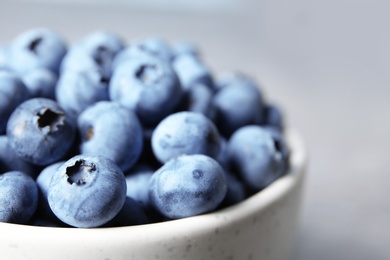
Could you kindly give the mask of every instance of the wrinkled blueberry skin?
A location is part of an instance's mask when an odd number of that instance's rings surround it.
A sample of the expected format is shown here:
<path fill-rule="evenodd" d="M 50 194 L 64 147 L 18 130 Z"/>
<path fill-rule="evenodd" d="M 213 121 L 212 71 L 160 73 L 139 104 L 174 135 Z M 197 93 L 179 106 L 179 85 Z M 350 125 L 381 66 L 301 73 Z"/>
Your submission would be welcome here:
<path fill-rule="evenodd" d="M 66 155 L 72 146 L 75 135 L 75 126 L 70 122 L 68 117 L 55 101 L 44 98 L 34 98 L 26 101 L 19 105 L 10 116 L 7 126 L 7 131 L 8 141 L 10 146 L 20 158 L 37 165 L 47 165 L 56 162 Z"/>
<path fill-rule="evenodd" d="M 228 143 L 229 156 L 229 160 L 235 170 L 248 186 L 255 191 L 261 190 L 281 176 L 286 173 L 288 159 L 286 158 L 288 155 L 284 149 L 287 149 L 282 135 L 278 136 L 275 133 L 260 126 L 254 125 L 239 128 L 231 137 Z"/>
<path fill-rule="evenodd" d="M 35 179 L 38 173 L 39 173 L 39 169 L 32 164 L 18 157 L 11 147 L 9 146 L 8 142 L 8 138 L 6 135 L 2 135 L 1 137 L 0 135 L 0 173 L 4 172 L 13 171 L 19 171 L 24 173 Z"/>
<path fill-rule="evenodd" d="M 155 171 L 149 168 L 140 168 L 135 169 L 126 175 L 127 191 L 127 197 L 130 197 L 139 203 L 145 208 L 150 208 L 151 204 L 149 198 L 149 181 Z"/>
<path fill-rule="evenodd" d="M 59 78 L 56 88 L 56 99 L 60 106 L 73 118 L 75 118 L 89 106 L 99 101 L 105 100 L 109 100 L 108 91 L 108 83 L 105 77 L 97 70 L 80 71 L 74 70 L 66 70 Z"/>
<path fill-rule="evenodd" d="M 165 216 L 171 219 L 183 218 L 197 215 L 208 212 L 217 208 L 226 195 L 227 187 L 224 170 L 214 159 L 204 155 L 183 155 L 167 162 L 158 170 L 154 174 L 151 179 L 149 192 L 151 201 L 155 208 Z"/>
<path fill-rule="evenodd" d="M 109 95 L 111 100 L 121 103 L 122 105 L 135 111 L 143 124 L 148 125 L 155 125 L 166 116 L 174 111 L 180 101 L 181 95 L 181 89 L 180 84 L 176 75 L 169 63 L 150 57 L 145 58 L 133 59 L 119 65 L 114 72 L 110 81 L 109 88 Z"/>
<path fill-rule="evenodd" d="M 143 147 L 143 136 L 142 127 L 136 114 L 132 111 L 117 103 L 109 101 L 101 101 L 89 107 L 79 115 L 77 122 L 78 128 L 81 138 L 80 150 L 84 154 L 99 154 L 114 160 L 116 164 L 120 167 L 122 171 L 126 171 L 132 167 L 137 161 L 141 154 Z"/>
<path fill-rule="evenodd" d="M 4 222 L 21 224 L 25 224 L 33 215 L 37 207 L 38 201 L 38 190 L 36 184 L 33 179 L 29 176 L 21 172 L 17 171 L 5 172 L 7 173 L 0 174 L 0 222 Z"/>
<path fill-rule="evenodd" d="M 58 78 L 56 74 L 49 70 L 44 68 L 38 68 L 29 71 L 22 76 L 22 80 L 29 91 L 31 97 L 42 97 L 51 99 L 55 100 L 55 90 Z"/>
<path fill-rule="evenodd" d="M 124 45 L 123 41 L 115 34 L 107 31 L 96 31 L 87 35 L 82 39 L 71 47 L 67 55 L 65 56 L 61 65 L 61 71 L 63 72 L 67 70 L 76 70 L 80 71 L 87 70 L 99 70 L 104 77 L 109 78 L 112 72 L 112 63 L 116 55 L 123 49 Z"/>
<path fill-rule="evenodd" d="M 179 56 L 178 56 L 173 60 L 172 65 L 179 78 L 179 79 L 184 90 L 186 91 L 190 88 L 195 84 L 199 83 L 208 86 L 212 89 L 214 88 L 214 84 L 212 76 L 210 71 L 207 67 L 201 60 L 198 56 L 190 54 L 184 54 Z"/>
<path fill-rule="evenodd" d="M 26 31 L 17 36 L 10 45 L 10 68 L 21 75 L 32 69 L 41 68 L 45 68 L 57 73 L 59 72 L 59 67 L 63 57 L 66 53 L 67 49 L 65 42 L 58 34 L 47 28 L 39 28 Z"/>
<path fill-rule="evenodd" d="M 58 218 L 65 223 L 72 226 L 85 228 L 98 227 L 105 224 L 114 218 L 122 208 L 125 202 L 126 194 L 126 183 L 124 174 L 112 160 L 102 156 L 90 155 L 78 155 L 68 160 L 54 173 L 48 191 L 48 201 L 51 209 Z"/>
<path fill-rule="evenodd" d="M 263 116 L 264 102 L 261 94 L 257 86 L 248 79 L 244 77 L 236 77 L 219 88 L 213 99 L 213 104 L 215 108 L 215 122 L 223 136 L 228 137 L 239 128 L 247 125 L 263 123 Z"/>
<path fill-rule="evenodd" d="M 30 97 L 29 91 L 20 79 L 13 73 L 8 71 L 0 71 L 0 134 L 5 133 L 6 125 L 9 117 L 16 107 L 21 103 L 26 100 Z"/>
<path fill-rule="evenodd" d="M 36 183 L 38 188 L 39 194 L 39 199 L 38 208 L 40 215 L 40 216 L 53 221 L 57 221 L 57 220 L 54 214 L 51 210 L 49 205 L 47 195 L 50 184 L 52 177 L 54 174 L 65 161 L 59 161 L 44 168 L 39 174 L 36 179 Z"/>
<path fill-rule="evenodd" d="M 179 112 L 170 115 L 159 123 L 153 133 L 152 138 L 152 148 L 155 155 L 158 160 L 163 163 L 172 158 L 185 154 L 203 154 L 215 158 L 219 155 L 220 149 L 220 136 L 216 127 L 207 117 L 200 113 L 190 112 Z"/>

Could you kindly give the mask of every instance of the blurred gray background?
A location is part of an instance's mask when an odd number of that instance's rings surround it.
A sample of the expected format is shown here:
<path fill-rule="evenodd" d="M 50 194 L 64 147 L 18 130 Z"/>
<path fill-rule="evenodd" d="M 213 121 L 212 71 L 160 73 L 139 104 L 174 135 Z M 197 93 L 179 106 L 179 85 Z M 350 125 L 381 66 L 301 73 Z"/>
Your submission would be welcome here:
<path fill-rule="evenodd" d="M 31 27 L 46 26 L 58 31 L 71 42 L 96 29 L 106 29 L 118 33 L 128 40 L 148 35 L 158 35 L 171 41 L 184 40 L 194 41 L 202 50 L 204 59 L 216 75 L 227 71 L 238 70 L 254 76 L 261 85 L 267 98 L 280 104 L 286 113 L 288 125 L 300 131 L 309 150 L 310 160 L 302 213 L 292 259 L 297 260 L 362 259 L 390 259 L 390 123 L 389 119 L 390 105 L 390 2 L 383 0 L 205 0 L 198 1 L 162 0 L 100 0 L 68 1 L 30 0 L 8 1 L 0 0 L 0 43 L 7 43 L 20 32 Z"/>

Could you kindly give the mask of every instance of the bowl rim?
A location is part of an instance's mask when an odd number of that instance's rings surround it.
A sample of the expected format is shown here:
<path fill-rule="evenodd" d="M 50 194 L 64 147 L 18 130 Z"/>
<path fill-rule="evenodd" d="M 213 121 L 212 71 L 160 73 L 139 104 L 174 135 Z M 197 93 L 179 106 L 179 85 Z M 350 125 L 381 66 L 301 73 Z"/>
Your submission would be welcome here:
<path fill-rule="evenodd" d="M 307 163 L 307 157 L 306 150 L 301 137 L 297 130 L 293 129 L 286 129 L 285 134 L 287 142 L 292 152 L 290 159 L 290 169 L 288 173 L 275 181 L 264 189 L 236 204 L 216 211 L 196 216 L 154 223 L 130 226 L 112 227 L 84 228 L 54 227 L 37 226 L 22 224 L 17 224 L 0 222 L 0 236 L 5 236 L 10 238 L 13 236 L 21 238 L 20 235 L 23 231 L 23 236 L 30 237 L 37 239 L 36 234 L 57 238 L 62 236 L 66 237 L 73 236 L 92 236 L 96 239 L 101 238 L 106 238 L 112 235 L 116 236 L 125 232 L 130 232 L 137 240 L 137 235 L 142 236 L 150 230 L 153 230 L 153 238 L 157 240 L 163 238 L 167 232 L 172 233 L 172 229 L 180 236 L 192 231 L 195 227 L 197 232 L 209 231 L 210 229 L 215 231 L 222 226 L 231 224 L 249 216 L 267 207 L 286 195 L 291 189 L 300 184 L 304 176 Z"/>

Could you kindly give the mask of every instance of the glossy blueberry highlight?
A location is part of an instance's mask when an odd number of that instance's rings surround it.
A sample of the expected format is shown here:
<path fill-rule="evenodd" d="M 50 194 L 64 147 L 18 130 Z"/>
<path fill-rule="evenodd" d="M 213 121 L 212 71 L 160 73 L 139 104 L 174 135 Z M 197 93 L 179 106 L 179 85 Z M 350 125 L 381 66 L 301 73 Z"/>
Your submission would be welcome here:
<path fill-rule="evenodd" d="M 149 192 L 151 201 L 154 206 L 160 213 L 169 218 L 174 219 L 199 215 L 215 209 L 225 197 L 227 189 L 227 185 L 224 172 L 221 166 L 213 159 L 204 155 L 184 155 L 171 160 L 166 163 L 158 170 L 154 174 L 151 179 Z"/>
<path fill-rule="evenodd" d="M 38 191 L 37 186 L 34 181 L 31 177 L 21 172 L 17 171 L 5 172 L 7 173 L 0 174 L 0 222 L 4 222 L 21 224 L 25 224 L 33 215 L 37 207 L 38 201 Z"/>
<path fill-rule="evenodd" d="M 152 137 L 152 149 L 157 159 L 161 162 L 165 162 L 172 158 L 185 154 L 203 154 L 215 158 L 219 155 L 220 149 L 220 136 L 216 127 L 206 116 L 200 113 L 192 112 L 179 112 L 170 115 L 160 122 L 154 131 Z"/>
<path fill-rule="evenodd" d="M 126 182 L 123 173 L 113 161 L 103 156 L 85 155 L 78 155 L 65 162 L 53 175 L 48 191 L 48 200 L 50 207 L 54 213 L 60 220 L 69 225 L 76 227 L 82 227 L 86 228 L 97 227 L 107 223 L 111 220 L 118 214 L 125 202 L 126 194 Z"/>
<path fill-rule="evenodd" d="M 10 117 L 7 126 L 7 133 L 9 145 L 16 153 L 20 157 L 25 160 L 37 165 L 47 165 L 59 160 L 68 153 L 73 143 L 75 132 L 75 128 L 64 111 L 59 106 L 55 101 L 43 98 L 34 98 L 26 101 L 17 107 Z"/>

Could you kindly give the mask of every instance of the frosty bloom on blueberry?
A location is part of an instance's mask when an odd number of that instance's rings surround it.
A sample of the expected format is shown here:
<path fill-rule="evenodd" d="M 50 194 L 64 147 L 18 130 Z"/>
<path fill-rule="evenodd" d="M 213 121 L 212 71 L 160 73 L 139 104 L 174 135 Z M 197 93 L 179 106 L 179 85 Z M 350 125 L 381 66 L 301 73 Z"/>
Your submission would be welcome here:
<path fill-rule="evenodd" d="M 54 162 L 62 158 L 69 150 L 73 144 L 75 128 L 69 120 L 65 113 L 58 105 L 55 101 L 43 98 L 34 98 L 26 101 L 17 107 L 10 117 L 7 126 L 7 135 L 9 139 L 9 143 L 12 148 L 19 156 L 25 160 L 38 165 L 46 165 Z"/>
<path fill-rule="evenodd" d="M 5 172 L 7 173 L 0 174 L 0 222 L 6 222 L 24 224 L 31 218 L 35 211 L 37 206 L 38 200 L 38 190 L 37 186 L 34 181 L 31 177 L 21 172 L 17 171 Z"/>
<path fill-rule="evenodd" d="M 215 209 L 225 197 L 227 189 L 225 174 L 221 166 L 213 159 L 207 156 L 198 154 L 196 155 L 184 155 L 173 159 L 164 164 L 159 170 L 155 172 L 150 181 L 150 187 L 149 191 L 152 204 L 164 215 L 169 218 L 180 218 L 198 215 Z"/>
<path fill-rule="evenodd" d="M 148 56 L 137 59 L 130 59 L 126 62 L 122 62 L 115 70 L 111 78 L 109 86 L 109 95 L 111 100 L 121 103 L 124 106 L 135 111 L 142 123 L 146 125 L 155 125 L 165 117 L 174 111 L 180 100 L 181 94 L 181 87 L 178 79 L 170 64 L 153 56 Z"/>
<path fill-rule="evenodd" d="M 281 108 L 266 99 L 260 87 L 252 78 L 237 71 L 216 79 L 197 47 L 191 43 L 181 42 L 172 44 L 158 37 L 146 37 L 127 42 L 114 33 L 98 30 L 87 35 L 67 48 L 64 40 L 51 29 L 37 28 L 21 33 L 13 41 L 0 45 L 0 221 L 44 225 L 51 220 L 53 225 L 89 228 L 143 224 L 198 215 L 236 204 L 269 185 L 288 171 L 290 152 L 284 137 L 284 115 Z M 36 194 L 38 189 L 39 203 Z"/>
<path fill-rule="evenodd" d="M 167 117 L 159 123 L 152 135 L 152 146 L 154 154 L 161 162 L 165 162 L 172 158 L 185 154 L 203 154 L 215 158 L 219 155 L 220 149 L 220 137 L 217 129 L 213 123 L 204 114 L 193 112 L 178 112 Z"/>
<path fill-rule="evenodd" d="M 48 200 L 50 207 L 54 213 L 59 219 L 68 224 L 77 227 L 98 227 L 112 220 L 120 211 L 125 201 L 126 195 L 126 181 L 123 173 L 113 161 L 103 156 L 79 155 L 70 159 L 61 166 L 53 175 L 48 191 Z"/>

